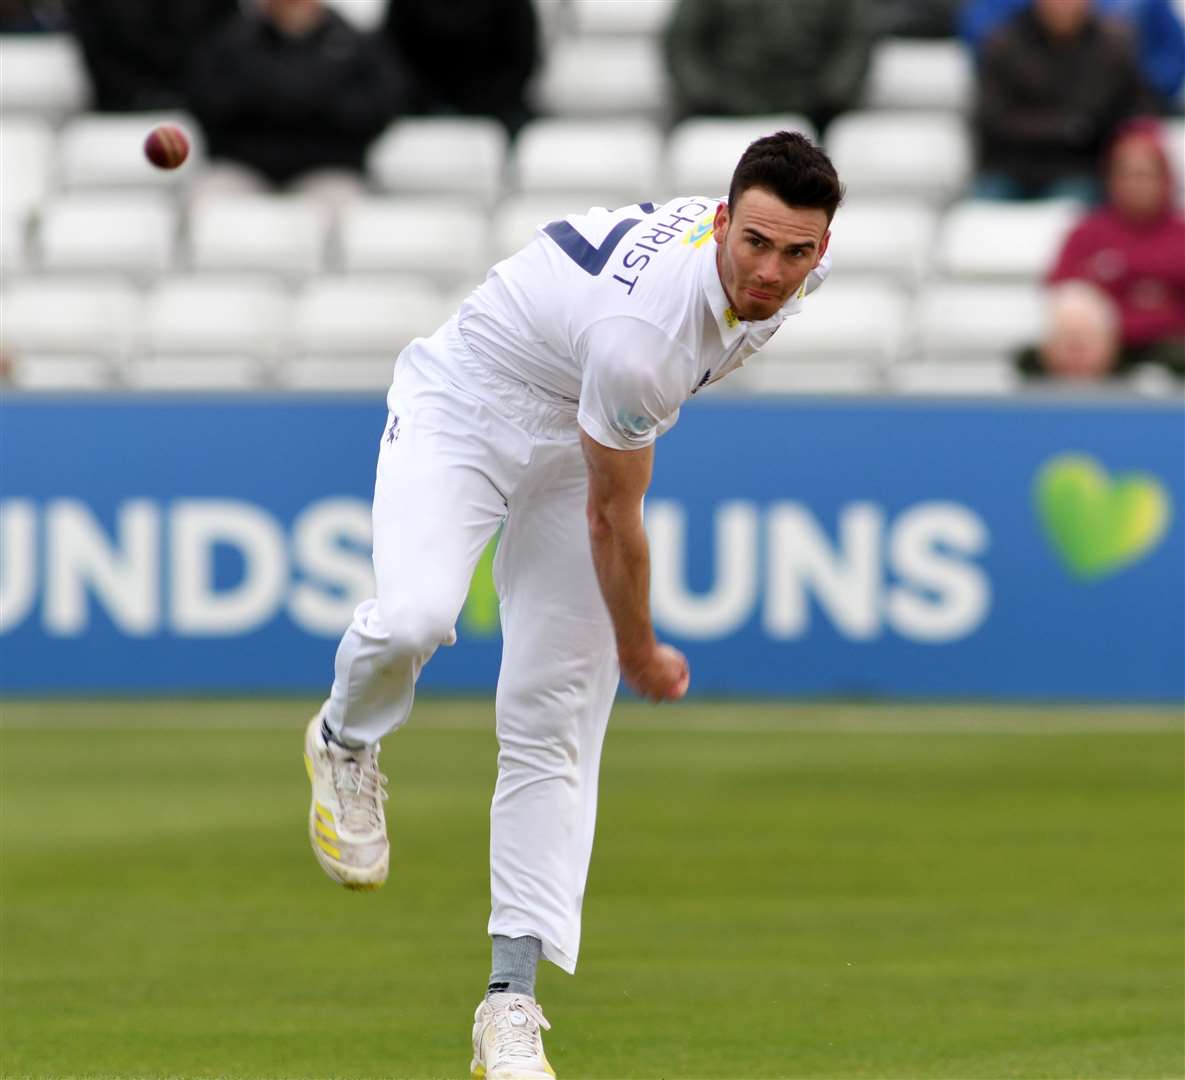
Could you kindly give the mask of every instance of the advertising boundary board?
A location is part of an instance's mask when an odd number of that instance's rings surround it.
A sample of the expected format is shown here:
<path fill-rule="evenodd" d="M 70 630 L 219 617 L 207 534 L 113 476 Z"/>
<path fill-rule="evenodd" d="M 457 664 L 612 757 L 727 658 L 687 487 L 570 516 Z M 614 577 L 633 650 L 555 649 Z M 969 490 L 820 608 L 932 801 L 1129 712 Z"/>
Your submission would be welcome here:
<path fill-rule="evenodd" d="M 695 693 L 711 695 L 1175 702 L 1185 698 L 1185 416 L 1179 402 L 1089 396 L 959 401 L 928 399 L 742 398 L 703 396 L 660 441 L 646 515 L 651 540 L 653 609 L 659 633 L 689 653 Z M 369 565 L 369 501 L 386 408 L 378 396 L 213 395 L 59 396 L 17 394 L 0 401 L 0 691 L 7 694 L 325 692 L 338 633 L 373 583 Z M 439 650 L 423 672 L 423 688 L 470 692 L 492 688 L 500 655 L 497 609 L 486 553 L 458 623 L 459 643 Z"/>

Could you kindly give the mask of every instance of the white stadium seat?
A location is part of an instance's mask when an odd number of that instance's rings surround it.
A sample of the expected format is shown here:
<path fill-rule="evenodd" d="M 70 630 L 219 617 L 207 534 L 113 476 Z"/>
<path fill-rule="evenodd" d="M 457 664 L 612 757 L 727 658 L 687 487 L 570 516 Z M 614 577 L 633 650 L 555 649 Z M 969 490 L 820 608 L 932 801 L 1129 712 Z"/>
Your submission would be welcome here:
<path fill-rule="evenodd" d="M 286 389 L 322 392 L 370 392 L 382 396 L 391 384 L 394 368 L 394 356 L 379 355 L 368 357 L 353 356 L 343 357 L 310 357 L 291 360 L 278 369 L 277 375 L 280 385 Z"/>
<path fill-rule="evenodd" d="M 526 193 L 601 192 L 610 205 L 624 205 L 636 201 L 657 200 L 661 195 L 662 138 L 655 126 L 640 120 L 609 122 L 604 121 L 540 120 L 527 125 L 520 133 L 515 156 L 515 168 L 521 190 Z"/>
<path fill-rule="evenodd" d="M 840 176 L 852 197 L 887 196 L 944 203 L 963 188 L 970 177 L 972 160 L 970 136 L 963 118 L 955 113 L 899 112 L 887 111 L 856 111 L 839 116 L 831 125 L 824 142 Z"/>
<path fill-rule="evenodd" d="M 175 262 L 179 215 L 171 200 L 159 193 L 134 195 L 120 194 L 73 194 L 56 200 L 43 207 L 37 236 L 41 268 L 55 272 L 120 272 L 147 280 L 169 269 Z"/>
<path fill-rule="evenodd" d="M 62 185 L 67 188 L 140 189 L 173 188 L 184 185 L 201 165 L 204 153 L 200 130 L 193 119 L 179 113 L 116 114 L 84 114 L 67 121 L 60 132 L 58 144 L 58 170 Z M 171 170 L 160 169 L 152 165 L 145 156 L 143 148 L 146 137 L 153 128 L 162 123 L 174 124 L 185 130 L 190 142 L 190 156 L 181 167 Z"/>
<path fill-rule="evenodd" d="M 355 27 L 363 31 L 371 31 L 377 29 L 382 22 L 386 11 L 388 0 L 326 0 L 326 6 L 335 10 Z"/>
<path fill-rule="evenodd" d="M 3 349 L 18 360 L 25 355 L 120 358 L 126 354 L 139 324 L 143 305 L 141 295 L 122 279 L 109 277 L 31 279 L 15 283 L 3 292 Z"/>
<path fill-rule="evenodd" d="M 873 279 L 845 279 L 838 275 L 805 299 L 802 311 L 788 319 L 755 359 L 760 363 L 830 360 L 841 360 L 887 364 L 899 360 L 910 341 L 909 302 L 903 290 L 893 284 Z"/>
<path fill-rule="evenodd" d="M 674 127 L 667 144 L 667 168 L 673 190 L 679 194 L 725 195 L 738 160 L 751 142 L 760 137 L 782 130 L 797 131 L 813 139 L 817 136 L 811 123 L 806 117 L 792 114 L 733 118 L 691 118 Z"/>
<path fill-rule="evenodd" d="M 1045 299 L 1043 291 L 1035 285 L 988 283 L 939 282 L 925 286 L 918 298 L 915 313 L 917 336 L 917 355 L 920 360 L 954 363 L 987 359 L 1007 360 L 1016 350 L 1036 343 L 1042 334 L 1045 322 Z"/>
<path fill-rule="evenodd" d="M 393 123 L 370 148 L 367 161 L 368 170 L 381 189 L 398 194 L 419 194 L 468 196 L 491 205 L 502 193 L 507 155 L 507 138 L 504 128 L 494 119 L 475 117 L 406 118 Z"/>
<path fill-rule="evenodd" d="M 447 200 L 408 197 L 364 200 L 345 208 L 340 224 L 343 267 L 349 273 L 396 273 L 421 275 L 444 287 L 478 282 L 487 268 L 488 217 L 467 203 Z"/>
<path fill-rule="evenodd" d="M 718 391 L 742 391 L 746 393 L 776 394 L 876 394 L 883 389 L 883 381 L 880 366 L 871 362 L 832 360 L 827 361 L 793 360 L 779 361 L 764 357 L 759 353 L 746 367 L 722 381 Z"/>
<path fill-rule="evenodd" d="M 23 220 L 46 197 L 52 185 L 53 169 L 54 137 L 52 130 L 45 121 L 33 118 L 11 118 L 6 115 L 0 121 L 0 212 Z"/>
<path fill-rule="evenodd" d="M 117 385 L 115 370 L 110 361 L 92 356 L 44 356 L 28 354 L 19 357 L 13 364 L 11 377 L 13 385 L 22 390 L 72 393 L 83 391 L 91 392 L 112 389 Z"/>
<path fill-rule="evenodd" d="M 242 391 L 256 389 L 264 384 L 266 370 L 261 362 L 253 357 L 240 356 L 163 357 L 151 356 L 132 359 L 124 366 L 123 377 L 128 386 L 139 390 L 184 391 Z"/>
<path fill-rule="evenodd" d="M 1067 200 L 1011 203 L 983 200 L 969 200 L 951 207 L 943 219 L 937 245 L 938 268 L 945 276 L 970 278 L 1039 280 L 1053 265 L 1067 235 L 1075 224 L 1087 211 L 1078 203 Z"/>
<path fill-rule="evenodd" d="M 1022 381 L 1013 363 L 1004 357 L 996 360 L 982 360 L 956 364 L 925 362 L 898 365 L 887 372 L 887 380 L 890 388 L 901 394 L 969 396 L 1008 394 L 1019 389 Z"/>
<path fill-rule="evenodd" d="M 339 356 L 387 356 L 390 364 L 402 348 L 415 338 L 432 334 L 448 316 L 441 295 L 416 278 L 386 278 L 362 279 L 346 277 L 321 279 L 310 282 L 297 298 L 293 333 L 295 351 L 301 354 Z"/>
<path fill-rule="evenodd" d="M 670 20 L 677 5 L 677 0 L 571 0 L 573 32 L 582 35 L 656 35 L 662 32 Z"/>
<path fill-rule="evenodd" d="M 291 301 L 280 285 L 266 279 L 228 276 L 224 278 L 180 278 L 163 280 L 147 299 L 145 333 L 140 352 L 152 356 L 172 356 L 185 359 L 210 356 L 272 358 L 282 346 L 291 322 Z"/>
<path fill-rule="evenodd" d="M 200 200 L 191 211 L 189 234 L 191 267 L 198 271 L 268 271 L 290 278 L 299 278 L 317 273 L 324 266 L 331 223 L 330 213 L 325 204 L 306 197 L 286 195 L 221 195 Z"/>
<path fill-rule="evenodd" d="M 832 223 L 831 253 L 838 278 L 850 274 L 881 274 L 911 288 L 924 278 L 930 269 L 938 220 L 937 212 L 924 203 L 905 201 L 857 201 L 841 206 Z"/>
<path fill-rule="evenodd" d="M 603 39 L 581 38 L 560 40 L 549 51 L 536 90 L 537 102 L 543 111 L 557 116 L 638 116 L 650 118 L 664 118 L 670 103 L 668 76 L 658 41 L 646 38 Z"/>
<path fill-rule="evenodd" d="M 972 58 L 963 43 L 956 39 L 929 40 L 925 39 L 887 38 L 874 45 L 864 96 L 864 108 L 906 109 L 913 108 L 964 111 L 970 107 L 974 90 L 974 70 Z"/>
<path fill-rule="evenodd" d="M 592 207 L 604 205 L 604 201 L 594 194 L 573 193 L 557 195 L 523 195 L 510 197 L 498 208 L 493 222 L 492 259 L 497 260 L 509 257 L 534 239 L 540 227 L 569 215 L 583 213 Z"/>
<path fill-rule="evenodd" d="M 0 35 L 0 101 L 7 119 L 16 114 L 33 114 L 54 122 L 85 108 L 89 97 L 89 88 L 78 45 L 69 34 Z"/>

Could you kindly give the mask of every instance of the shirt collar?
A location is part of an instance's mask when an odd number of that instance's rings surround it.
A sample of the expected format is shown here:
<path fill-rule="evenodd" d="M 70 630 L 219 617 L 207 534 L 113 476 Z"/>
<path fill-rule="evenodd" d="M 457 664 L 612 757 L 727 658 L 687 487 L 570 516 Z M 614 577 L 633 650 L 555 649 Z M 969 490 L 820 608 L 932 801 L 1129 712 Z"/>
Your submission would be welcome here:
<path fill-rule="evenodd" d="M 783 306 L 768 319 L 755 322 L 741 320 L 733 310 L 720 280 L 716 262 L 717 244 L 713 238 L 701 248 L 704 294 L 719 329 L 722 341 L 726 348 L 747 333 L 776 330 L 786 317 L 800 311 L 805 293 L 805 285 L 789 298 Z"/>

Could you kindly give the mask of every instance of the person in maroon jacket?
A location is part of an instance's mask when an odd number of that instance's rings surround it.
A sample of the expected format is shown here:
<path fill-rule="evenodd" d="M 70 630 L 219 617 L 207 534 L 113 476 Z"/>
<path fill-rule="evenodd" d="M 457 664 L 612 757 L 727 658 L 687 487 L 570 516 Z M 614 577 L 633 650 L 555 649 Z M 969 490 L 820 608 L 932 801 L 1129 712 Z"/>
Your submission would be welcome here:
<path fill-rule="evenodd" d="M 1106 181 L 1108 202 L 1082 220 L 1069 235 L 1047 280 L 1051 284 L 1073 279 L 1088 281 L 1110 296 L 1118 308 L 1121 322 L 1121 356 L 1124 366 L 1144 362 L 1162 363 L 1185 376 L 1185 215 L 1175 203 L 1175 180 L 1158 122 L 1149 118 L 1131 121 L 1118 132 L 1107 158 Z"/>

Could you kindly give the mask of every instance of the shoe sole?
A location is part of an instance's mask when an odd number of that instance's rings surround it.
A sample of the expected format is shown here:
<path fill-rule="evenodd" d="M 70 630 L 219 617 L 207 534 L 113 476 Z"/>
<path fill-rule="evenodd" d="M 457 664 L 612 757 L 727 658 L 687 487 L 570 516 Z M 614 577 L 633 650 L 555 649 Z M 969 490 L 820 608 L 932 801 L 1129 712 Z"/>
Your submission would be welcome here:
<path fill-rule="evenodd" d="M 470 1067 L 470 1075 L 473 1080 L 485 1080 L 487 1074 L 484 1064 L 473 1058 Z M 520 1074 L 523 1080 L 535 1080 L 539 1075 L 536 1071 L 529 1075 L 525 1074 Z M 505 1080 L 517 1080 L 516 1074 L 506 1074 Z M 550 1076 L 554 1079 L 555 1074 L 551 1072 Z"/>
<path fill-rule="evenodd" d="M 322 846 L 324 842 L 317 831 L 316 799 L 315 788 L 310 798 L 309 821 L 308 827 L 310 844 L 319 865 L 333 881 L 352 891 L 363 892 L 376 891 L 384 885 L 389 871 L 389 848 L 373 866 L 361 868 L 348 866 L 334 858 Z M 306 772 L 311 786 L 313 782 L 314 771 L 312 759 L 306 747 L 303 755 Z"/>

